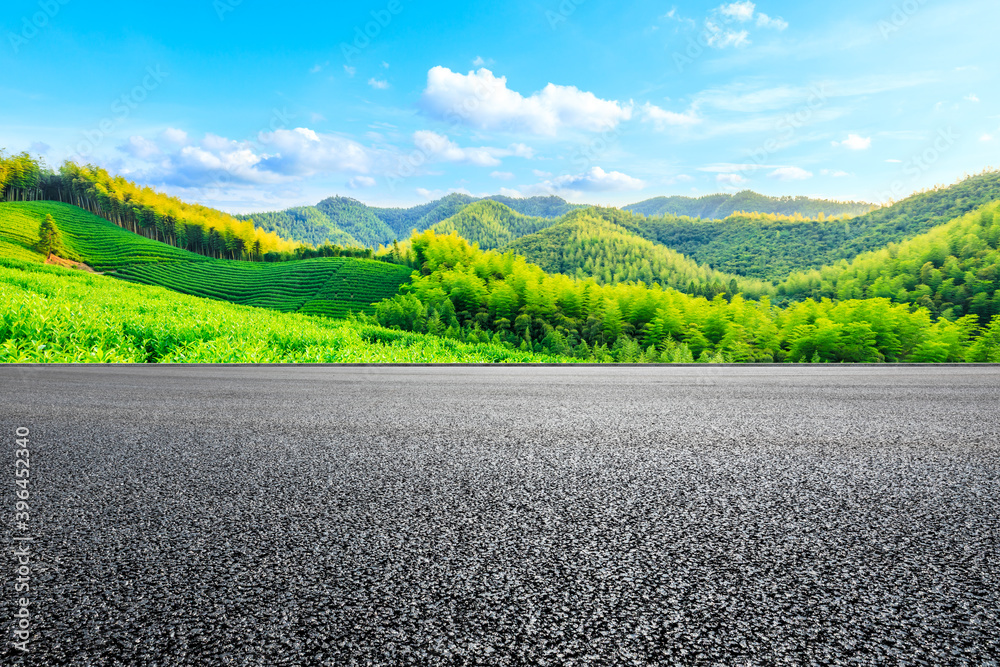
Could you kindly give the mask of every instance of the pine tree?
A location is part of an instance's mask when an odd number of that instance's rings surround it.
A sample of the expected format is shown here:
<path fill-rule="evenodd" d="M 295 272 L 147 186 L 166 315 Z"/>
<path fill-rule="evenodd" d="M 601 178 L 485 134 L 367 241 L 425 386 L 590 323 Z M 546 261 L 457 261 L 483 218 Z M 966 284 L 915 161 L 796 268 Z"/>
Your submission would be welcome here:
<path fill-rule="evenodd" d="M 39 231 L 39 241 L 35 247 L 38 251 L 47 257 L 58 250 L 61 246 L 61 235 L 52 216 L 47 214 L 41 224 Z"/>

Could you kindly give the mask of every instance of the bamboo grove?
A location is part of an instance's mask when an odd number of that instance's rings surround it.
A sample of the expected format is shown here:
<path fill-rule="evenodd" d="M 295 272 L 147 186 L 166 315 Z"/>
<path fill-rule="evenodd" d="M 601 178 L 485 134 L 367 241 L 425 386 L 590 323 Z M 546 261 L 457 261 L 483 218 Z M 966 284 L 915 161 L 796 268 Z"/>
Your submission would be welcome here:
<path fill-rule="evenodd" d="M 1000 317 L 984 328 L 975 315 L 934 321 L 928 309 L 893 303 L 888 299 L 808 300 L 780 309 L 766 297 L 750 302 L 738 294 L 728 300 L 721 294 L 710 300 L 638 283 L 601 284 L 546 272 L 515 254 L 480 250 L 455 234 L 444 236 L 428 231 L 412 239 L 412 247 L 421 269 L 400 296 L 376 305 L 378 323 L 384 326 L 471 342 L 490 342 L 528 351 L 599 361 L 636 362 L 949 362 L 1000 360 Z"/>

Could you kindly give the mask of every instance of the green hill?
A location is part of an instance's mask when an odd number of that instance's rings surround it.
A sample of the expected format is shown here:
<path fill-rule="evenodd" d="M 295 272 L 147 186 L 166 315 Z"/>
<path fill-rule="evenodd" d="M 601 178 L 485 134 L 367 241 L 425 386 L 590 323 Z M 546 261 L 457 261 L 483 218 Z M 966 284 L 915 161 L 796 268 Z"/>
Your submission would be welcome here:
<path fill-rule="evenodd" d="M 496 201 L 522 215 L 530 217 L 557 218 L 580 207 L 555 196 L 524 198 L 513 198 L 499 195 L 480 199 L 459 193 L 453 193 L 433 202 L 408 208 L 386 208 L 370 207 L 356 200 L 343 197 L 332 197 L 314 206 L 236 216 L 242 220 L 252 220 L 263 229 L 286 238 L 318 246 L 327 243 L 343 246 L 364 246 L 376 248 L 380 245 L 390 246 L 395 240 L 403 241 L 409 238 L 414 230 L 423 231 L 462 212 L 467 207 L 479 201 Z"/>
<path fill-rule="evenodd" d="M 401 284 L 408 282 L 411 271 L 408 267 L 373 260 L 339 257 L 272 263 L 264 263 L 213 259 L 139 236 L 74 206 L 55 202 L 28 202 L 24 203 L 0 203 L 0 251 L 3 257 L 41 262 L 45 259 L 31 249 L 38 237 L 38 228 L 46 214 L 51 214 L 61 232 L 65 248 L 59 255 L 128 281 L 165 287 L 182 293 L 290 312 L 294 311 L 342 318 L 349 312 L 373 312 L 373 304 L 397 293 Z"/>
<path fill-rule="evenodd" d="M 674 288 L 683 292 L 708 295 L 741 292 L 753 299 L 771 292 L 771 284 L 719 272 L 698 263 L 672 249 L 645 239 L 629 230 L 627 226 L 641 220 L 630 213 L 615 209 L 593 208 L 571 213 L 556 224 L 540 232 L 520 238 L 507 245 L 506 249 L 524 257 L 547 272 L 565 274 L 579 278 L 592 278 L 602 284 L 640 281 L 646 284 Z"/>
<path fill-rule="evenodd" d="M 917 194 L 897 203 L 848 220 L 792 220 L 740 215 L 717 221 L 673 217 L 637 219 L 621 223 L 640 236 L 677 250 L 699 263 L 710 265 L 716 270 L 778 282 L 793 272 L 814 269 L 851 259 L 864 252 L 876 251 L 890 243 L 897 243 L 924 233 L 935 227 L 949 222 L 984 204 L 1000 199 L 1000 172 L 988 172 L 964 180 L 951 186 Z"/>
<path fill-rule="evenodd" d="M 932 315 L 953 319 L 975 314 L 983 324 L 1000 313 L 1000 202 L 972 212 L 919 236 L 857 257 L 849 263 L 843 262 L 814 271 L 792 275 L 779 286 L 779 296 L 792 299 L 815 298 L 845 299 L 862 298 L 885 298 L 926 308 Z"/>
<path fill-rule="evenodd" d="M 29 259 L 30 254 L 35 254 L 31 247 L 38 241 L 38 229 L 47 214 L 53 215 L 61 234 L 65 251 L 58 254 L 64 258 L 83 262 L 98 271 L 112 271 L 125 266 L 173 261 L 198 262 L 212 261 L 208 257 L 177 248 L 127 231 L 104 219 L 71 205 L 57 202 L 0 202 L 0 241 L 18 250 L 9 254 L 3 251 L 3 256 Z M 40 256 L 35 256 L 38 261 L 45 260 Z"/>
<path fill-rule="evenodd" d="M 565 359 L 511 350 L 495 344 L 470 344 L 429 336 L 387 330 L 370 324 L 279 312 L 190 296 L 158 287 L 133 284 L 107 277 L 0 257 L 0 363 L 464 363 L 557 362 Z"/>
<path fill-rule="evenodd" d="M 340 257 L 314 259 L 268 264 L 218 260 L 200 263 L 182 262 L 153 265 L 138 265 L 117 270 L 115 277 L 142 284 L 162 286 L 181 293 L 288 312 L 295 312 L 341 318 L 352 312 L 374 313 L 374 304 L 396 294 L 402 284 L 408 281 L 411 271 L 408 267 L 370 260 Z"/>
<path fill-rule="evenodd" d="M 505 248 L 516 239 L 539 231 L 556 223 L 554 219 L 521 215 L 504 204 L 489 199 L 479 201 L 465 207 L 458 213 L 430 227 L 439 234 L 457 233 L 469 242 L 478 244 L 482 249 L 492 249 Z"/>
<path fill-rule="evenodd" d="M 316 246 L 320 246 L 327 243 L 344 247 L 359 247 L 363 245 L 350 234 L 335 226 L 327 215 L 314 206 L 288 209 L 284 211 L 259 213 L 249 216 L 236 216 L 242 219 L 252 219 L 256 225 L 268 232 L 276 233 L 280 236 Z"/>
<path fill-rule="evenodd" d="M 722 219 L 739 212 L 749 212 L 784 215 L 801 215 L 805 217 L 816 217 L 821 213 L 832 217 L 846 215 L 854 216 L 869 212 L 874 205 L 862 202 L 845 202 L 797 197 L 770 197 L 748 190 L 733 194 L 716 194 L 695 198 L 682 196 L 658 197 L 624 207 L 624 209 L 647 216 L 661 216 L 668 215 L 707 219 Z"/>

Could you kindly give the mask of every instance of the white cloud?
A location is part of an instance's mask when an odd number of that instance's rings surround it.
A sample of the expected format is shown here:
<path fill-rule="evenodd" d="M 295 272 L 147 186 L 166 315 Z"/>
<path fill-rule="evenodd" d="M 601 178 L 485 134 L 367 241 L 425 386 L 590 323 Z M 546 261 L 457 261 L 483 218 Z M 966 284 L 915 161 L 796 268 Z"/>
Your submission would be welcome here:
<path fill-rule="evenodd" d="M 368 80 L 368 85 L 375 89 L 380 90 L 384 90 L 389 89 L 390 85 L 387 80 L 382 80 L 374 78 Z"/>
<path fill-rule="evenodd" d="M 848 138 L 841 142 L 834 141 L 830 143 L 835 147 L 842 147 L 856 151 L 866 150 L 870 148 L 872 144 L 872 139 L 869 137 L 862 137 L 857 134 L 849 134 Z"/>
<path fill-rule="evenodd" d="M 413 137 L 414 143 L 421 152 L 430 160 L 442 162 L 468 163 L 478 166 L 497 166 L 501 164 L 500 158 L 513 156 L 531 159 L 534 154 L 533 150 L 524 144 L 513 144 L 507 148 L 482 147 L 472 148 L 463 148 L 445 136 L 425 129 L 414 133 Z"/>
<path fill-rule="evenodd" d="M 656 128 L 661 131 L 671 126 L 690 126 L 700 123 L 701 119 L 697 117 L 696 110 L 692 108 L 683 113 L 679 113 L 665 110 L 653 104 L 647 103 L 641 107 L 642 117 L 644 121 L 653 123 Z"/>
<path fill-rule="evenodd" d="M 319 72 L 323 69 L 322 65 L 318 64 L 316 64 L 308 71 L 312 74 L 320 73 Z"/>
<path fill-rule="evenodd" d="M 721 173 L 716 175 L 716 181 L 719 183 L 731 186 L 738 186 L 747 183 L 747 179 L 739 174 L 725 173 Z"/>
<path fill-rule="evenodd" d="M 159 138 L 161 141 L 179 146 L 187 145 L 189 142 L 189 137 L 186 131 L 174 128 L 168 128 L 160 133 Z"/>
<path fill-rule="evenodd" d="M 191 144 L 185 132 L 171 128 L 160 134 L 159 146 L 142 137 L 134 137 L 121 149 L 146 164 L 135 171 L 146 181 L 185 188 L 226 187 L 289 183 L 314 174 L 344 172 L 359 175 L 366 174 L 389 162 L 386 152 L 373 150 L 345 137 L 319 134 L 309 128 L 283 129 L 261 133 L 252 141 L 237 141 L 209 133 L 197 144 Z"/>
<path fill-rule="evenodd" d="M 769 28 L 781 31 L 787 29 L 789 25 L 788 22 L 780 18 L 770 18 L 767 14 L 759 13 L 757 16 L 756 23 L 758 27 Z"/>
<path fill-rule="evenodd" d="M 553 173 L 535 169 L 533 172 L 534 176 L 541 178 L 548 178 L 552 176 Z"/>
<path fill-rule="evenodd" d="M 365 188 L 370 188 L 376 186 L 376 181 L 374 178 L 366 176 L 358 176 L 351 179 L 348 183 L 348 187 L 353 190 Z"/>
<path fill-rule="evenodd" d="M 579 90 L 575 87 L 549 84 L 542 90 L 526 97 L 508 88 L 506 77 L 496 77 L 490 70 L 483 68 L 464 75 L 438 65 L 429 71 L 427 85 L 422 98 L 422 105 L 425 111 L 436 118 L 464 123 L 478 129 L 507 131 L 549 136 L 554 136 L 564 129 L 576 129 L 595 132 L 612 129 L 632 117 L 632 105 L 601 99 L 592 93 Z"/>
<path fill-rule="evenodd" d="M 149 160 L 161 153 L 160 149 L 157 144 L 141 136 L 132 136 L 126 143 L 118 147 L 118 149 L 135 158 L 143 160 Z"/>
<path fill-rule="evenodd" d="M 495 171 L 490 174 L 491 178 L 502 180 L 513 180 L 515 177 L 514 173 L 509 172 Z"/>
<path fill-rule="evenodd" d="M 850 177 L 853 174 L 840 170 L 834 170 L 824 169 L 820 171 L 821 175 L 836 178 Z"/>
<path fill-rule="evenodd" d="M 705 37 L 708 45 L 715 48 L 722 49 L 732 46 L 739 47 L 750 45 L 749 32 L 746 30 L 735 31 L 723 28 L 711 21 L 706 21 L 705 25 L 706 31 Z"/>
<path fill-rule="evenodd" d="M 346 74 L 350 77 L 354 77 L 357 71 L 355 67 L 347 66 L 349 65 L 344 65 L 344 70 Z"/>
<path fill-rule="evenodd" d="M 985 134 L 984 134 L 980 137 L 980 141 L 985 142 L 989 142 L 993 141 L 994 137 L 994 136 L 988 133 Z"/>
<path fill-rule="evenodd" d="M 744 22 L 751 20 L 753 18 L 755 10 L 755 3 L 748 1 L 736 2 L 727 5 L 723 5 L 718 8 L 719 13 L 733 20 Z"/>
<path fill-rule="evenodd" d="M 964 99 L 971 102 L 978 103 L 980 102 L 980 98 L 975 94 L 971 94 L 967 96 Z"/>
<path fill-rule="evenodd" d="M 798 167 L 781 167 L 771 172 L 768 176 L 781 181 L 788 181 L 807 180 L 813 177 L 813 173 Z"/>
<path fill-rule="evenodd" d="M 518 199 L 523 198 L 523 194 L 519 190 L 505 187 L 500 187 L 499 194 L 509 197 Z"/>
<path fill-rule="evenodd" d="M 601 168 L 596 166 L 583 173 L 574 175 L 564 175 L 524 189 L 530 194 L 561 193 L 606 192 L 634 191 L 645 187 L 646 182 L 617 171 L 607 172 Z"/>
<path fill-rule="evenodd" d="M 896 159 L 888 159 L 884 162 L 894 164 L 898 164 L 902 163 L 902 160 Z"/>
<path fill-rule="evenodd" d="M 719 6 L 713 10 L 704 23 L 704 31 L 702 36 L 708 46 L 719 49 L 731 47 L 744 47 L 751 44 L 749 30 L 740 26 L 753 22 L 759 28 L 783 31 L 789 27 L 788 22 L 779 17 L 773 17 L 756 11 L 756 4 L 748 0 L 743 0 Z"/>
<path fill-rule="evenodd" d="M 473 67 L 479 67 L 490 66 L 495 62 L 491 59 L 485 59 L 478 55 L 472 62 Z"/>

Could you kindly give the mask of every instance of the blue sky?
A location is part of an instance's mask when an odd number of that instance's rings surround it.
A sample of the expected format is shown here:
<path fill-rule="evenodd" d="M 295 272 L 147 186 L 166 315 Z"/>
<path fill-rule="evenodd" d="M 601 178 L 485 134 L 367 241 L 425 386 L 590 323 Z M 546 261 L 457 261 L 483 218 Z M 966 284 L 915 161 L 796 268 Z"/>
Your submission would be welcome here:
<path fill-rule="evenodd" d="M 768 194 L 887 201 L 997 165 L 1000 130 L 1000 93 L 996 26 L 1000 24 L 1000 4 L 993 0 L 843 0 L 838 3 L 762 2 L 601 2 L 594 0 L 475 2 L 389 1 L 316 4 L 289 0 L 279 6 L 254 0 L 180 0 L 165 8 L 137 2 L 64 0 L 8 0 L 0 25 L 0 146 L 13 153 L 28 149 L 56 167 L 66 159 L 95 163 L 184 198 L 239 213 L 312 203 L 336 193 L 380 205 L 412 205 L 454 191 L 521 196 L 553 193 L 576 202 L 621 205 L 660 195 L 696 195 L 750 188 Z"/>

